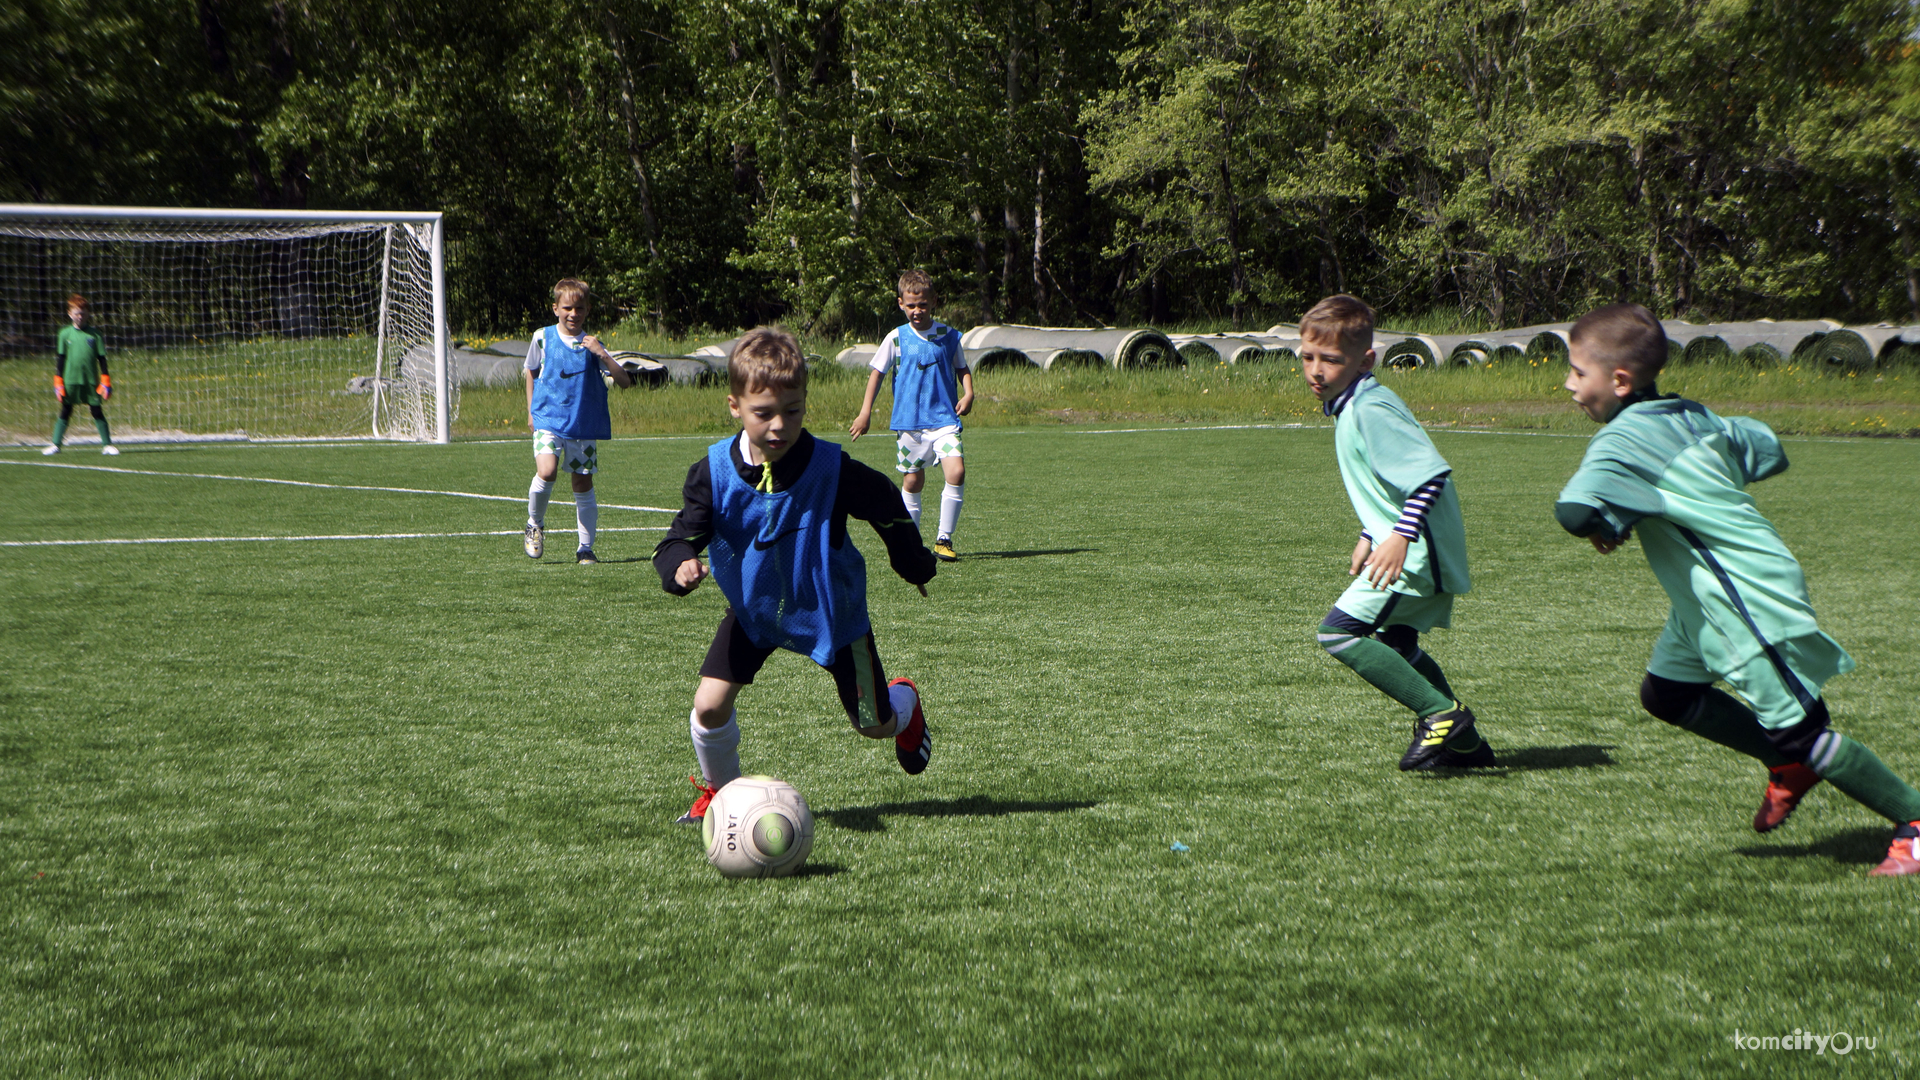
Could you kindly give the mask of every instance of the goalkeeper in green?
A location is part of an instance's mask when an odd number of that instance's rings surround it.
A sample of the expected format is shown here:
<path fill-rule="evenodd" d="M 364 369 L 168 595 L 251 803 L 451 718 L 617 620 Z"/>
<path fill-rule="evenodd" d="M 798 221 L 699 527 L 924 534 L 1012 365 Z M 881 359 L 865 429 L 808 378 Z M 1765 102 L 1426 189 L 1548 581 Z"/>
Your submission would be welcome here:
<path fill-rule="evenodd" d="M 68 315 L 71 325 L 60 330 L 56 343 L 54 390 L 61 407 L 53 429 L 52 442 L 41 452 L 48 456 L 60 453 L 74 407 L 79 404 L 86 404 L 101 439 L 103 455 L 117 456 L 120 450 L 112 444 L 110 429 L 101 406 L 111 396 L 111 381 L 100 334 L 87 327 L 89 305 L 85 297 L 76 293 L 68 298 Z"/>
<path fill-rule="evenodd" d="M 1645 710 L 1662 720 L 1759 760 L 1771 773 L 1753 827 L 1764 833 L 1782 824 L 1809 790 L 1824 780 L 1897 826 L 1888 854 L 1871 874 L 1886 876 L 1920 873 L 1920 795 L 1859 742 L 1829 729 L 1829 712 L 1820 692 L 1826 681 L 1855 667 L 1852 658 L 1817 625 L 1801 567 L 1745 489 L 1750 483 L 1780 474 L 1789 465 L 1779 440 L 1766 425 L 1747 417 L 1722 418 L 1698 403 L 1658 392 L 1654 382 L 1669 353 L 1663 328 L 1643 306 L 1623 304 L 1600 308 L 1577 321 L 1570 331 L 1570 372 L 1565 384 L 1577 406 L 1605 427 L 1594 436 L 1578 470 L 1560 495 L 1554 512 L 1561 526 L 1608 555 L 1635 533 L 1672 606 L 1639 692 Z M 1713 687 L 1717 679 L 1741 693 L 1745 702 Z"/>

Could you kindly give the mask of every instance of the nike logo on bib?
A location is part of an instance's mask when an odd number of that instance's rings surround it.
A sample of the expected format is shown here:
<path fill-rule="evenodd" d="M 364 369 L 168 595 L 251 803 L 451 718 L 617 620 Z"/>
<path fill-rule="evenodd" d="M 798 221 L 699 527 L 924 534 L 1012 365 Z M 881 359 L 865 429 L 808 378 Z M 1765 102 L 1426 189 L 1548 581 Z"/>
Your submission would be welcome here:
<path fill-rule="evenodd" d="M 920 370 L 926 370 L 941 363 L 941 360 L 937 359 L 930 362 L 917 364 Z"/>
<path fill-rule="evenodd" d="M 584 373 L 584 368 L 580 371 L 572 372 L 559 371 L 559 377 L 563 379 L 575 377 Z"/>
<path fill-rule="evenodd" d="M 802 531 L 803 526 L 795 526 L 780 533 L 769 539 L 756 539 L 753 543 L 754 550 L 763 551 L 768 550 L 785 538 Z"/>

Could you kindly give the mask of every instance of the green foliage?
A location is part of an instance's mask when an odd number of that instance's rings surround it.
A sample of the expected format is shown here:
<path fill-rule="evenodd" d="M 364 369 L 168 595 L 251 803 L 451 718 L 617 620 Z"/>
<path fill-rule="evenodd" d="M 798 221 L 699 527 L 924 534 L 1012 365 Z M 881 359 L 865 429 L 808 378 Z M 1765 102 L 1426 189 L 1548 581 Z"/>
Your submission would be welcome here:
<path fill-rule="evenodd" d="M 782 320 L 817 333 L 873 337 L 890 325 L 897 271 L 921 265 L 940 282 L 951 320 L 1083 324 L 1200 319 L 1252 329 L 1342 289 L 1394 310 L 1449 307 L 1470 320 L 1508 326 L 1568 317 L 1598 303 L 1633 298 L 1668 316 L 1920 318 L 1920 7 L 1895 0 L 1660 0 L 1598 4 L 1565 0 L 1061 0 L 610 1 L 440 0 L 294 5 L 205 0 L 187 9 L 150 0 L 25 0 L 0 12 L 0 197 L 30 201 L 439 209 L 449 214 L 456 325 L 506 332 L 541 320 L 546 289 L 561 274 L 585 275 L 620 313 L 658 331 Z"/>

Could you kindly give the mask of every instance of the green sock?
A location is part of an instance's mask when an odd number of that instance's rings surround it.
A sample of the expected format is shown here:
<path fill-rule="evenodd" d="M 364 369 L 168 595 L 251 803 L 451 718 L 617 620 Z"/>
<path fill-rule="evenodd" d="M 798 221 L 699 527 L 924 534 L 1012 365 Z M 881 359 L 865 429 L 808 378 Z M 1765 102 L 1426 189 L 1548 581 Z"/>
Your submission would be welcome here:
<path fill-rule="evenodd" d="M 1920 794 L 1892 771 L 1866 746 L 1848 737 L 1829 731 L 1816 742 L 1809 764 L 1827 781 L 1843 793 L 1898 825 L 1920 820 Z"/>
<path fill-rule="evenodd" d="M 111 438 L 108 423 L 104 417 L 94 418 L 94 424 L 104 445 L 111 445 Z"/>
<path fill-rule="evenodd" d="M 54 445 L 62 445 L 70 421 L 64 418 L 60 418 L 56 420 L 53 430 L 52 439 Z"/>
<path fill-rule="evenodd" d="M 1755 758 L 1770 769 L 1788 763 L 1792 760 L 1776 750 L 1753 711 L 1730 695 L 1717 689 L 1708 689 L 1689 716 L 1674 725 L 1747 756 Z"/>
<path fill-rule="evenodd" d="M 1451 702 L 1456 699 L 1442 670 L 1430 655 L 1421 650 L 1418 659 L 1412 662 L 1411 666 L 1437 690 Z"/>
<path fill-rule="evenodd" d="M 1318 636 L 1321 646 L 1368 682 L 1422 718 L 1453 709 L 1455 704 L 1451 696 L 1440 692 L 1432 682 L 1392 648 L 1372 638 L 1356 637 L 1336 627 L 1324 624 L 1319 627 Z"/>

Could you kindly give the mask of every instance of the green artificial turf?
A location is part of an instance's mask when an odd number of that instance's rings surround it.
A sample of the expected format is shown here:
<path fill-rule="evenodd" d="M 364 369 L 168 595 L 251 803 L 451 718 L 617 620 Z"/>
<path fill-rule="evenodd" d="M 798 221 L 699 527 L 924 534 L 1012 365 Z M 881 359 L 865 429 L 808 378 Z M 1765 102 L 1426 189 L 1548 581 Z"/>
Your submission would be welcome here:
<path fill-rule="evenodd" d="M 514 536 L 0 548 L 0 1061 L 19 1076 L 539 1075 L 729 1077 L 1822 1074 L 1836 1063 L 1887 1072 L 1914 1059 L 1920 881 L 1869 879 L 1890 828 L 1824 787 L 1776 834 L 1751 833 L 1761 768 L 1641 714 L 1634 691 L 1666 606 L 1635 545 L 1603 558 L 1553 525 L 1550 504 L 1585 446 L 1578 438 L 1437 431 L 1465 505 L 1476 586 L 1447 630 L 1424 638 L 1506 763 L 1479 776 L 1399 774 L 1411 719 L 1315 646 L 1313 629 L 1341 591 L 1356 530 L 1323 428 L 1112 432 L 1063 428 L 970 431 L 961 553 L 922 597 L 894 576 L 865 526 L 874 628 L 887 671 L 919 682 L 937 741 L 930 771 L 915 779 L 848 727 L 827 676 L 798 656 L 779 654 L 741 698 L 743 765 L 794 781 L 818 815 L 810 872 L 788 881 L 723 881 L 675 818 L 692 798 L 687 717 L 697 666 L 723 607 L 715 587 L 669 598 L 646 562 L 658 531 L 603 533 L 598 567 L 573 565 L 565 493 L 555 493 L 547 560 L 527 561 Z M 131 446 L 123 456 L 0 451 L 0 541 L 516 531 L 530 468 L 525 439 L 437 446 Z M 1920 504 L 1920 444 L 1892 440 L 1792 441 L 1793 469 L 1753 491 L 1805 564 L 1822 621 L 1861 664 L 1829 687 L 1836 725 L 1919 778 L 1920 584 L 1907 551 Z M 670 507 L 704 437 L 603 443 L 601 503 Z M 1850 1053 L 1735 1049 L 1731 1037 L 1800 1031 L 1878 1039 Z M 57 468 L 50 464 L 495 494 L 507 501 Z M 666 513 L 605 509 L 603 527 L 659 527 Z M 884 433 L 853 446 L 883 469 L 894 453 Z"/>

